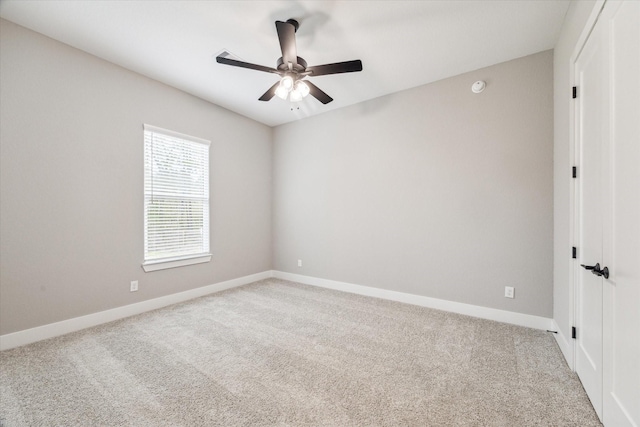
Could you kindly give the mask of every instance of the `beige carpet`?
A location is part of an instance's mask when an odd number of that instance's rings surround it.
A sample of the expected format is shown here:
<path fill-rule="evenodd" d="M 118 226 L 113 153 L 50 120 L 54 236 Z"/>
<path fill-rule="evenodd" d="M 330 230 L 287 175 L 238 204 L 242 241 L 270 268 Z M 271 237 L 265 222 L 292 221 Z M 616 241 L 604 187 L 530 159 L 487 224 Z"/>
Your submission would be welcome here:
<path fill-rule="evenodd" d="M 0 353 L 0 416 L 2 426 L 465 426 L 600 426 L 576 375 L 568 369 L 550 333 L 423 308 L 271 279 L 80 332 Z"/>

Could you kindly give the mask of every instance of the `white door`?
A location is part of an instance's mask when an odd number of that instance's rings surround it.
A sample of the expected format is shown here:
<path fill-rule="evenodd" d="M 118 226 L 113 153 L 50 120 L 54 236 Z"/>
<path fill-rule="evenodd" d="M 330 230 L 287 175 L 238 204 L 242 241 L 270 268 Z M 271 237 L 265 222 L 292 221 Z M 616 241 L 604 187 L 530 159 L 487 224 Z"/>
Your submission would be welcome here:
<path fill-rule="evenodd" d="M 603 322 L 603 419 L 605 426 L 640 426 L 640 2 L 636 1 L 606 2 L 601 18 L 608 55 L 607 62 L 610 75 L 609 130 L 608 147 L 605 147 L 605 164 L 608 169 L 603 179 L 604 194 L 603 263 L 609 267 L 611 274 L 604 286 Z"/>
<path fill-rule="evenodd" d="M 600 36 L 601 27 L 597 24 L 577 60 L 575 66 L 578 95 L 576 106 L 576 133 L 578 145 L 578 180 L 577 184 L 578 218 L 577 236 L 578 242 L 578 259 L 579 263 L 592 269 L 581 268 L 577 271 L 576 296 L 577 300 L 576 315 L 576 370 L 591 401 L 598 416 L 602 419 L 602 390 L 603 322 L 602 313 L 603 291 L 603 278 L 592 273 L 596 266 L 603 270 L 602 251 L 602 200 L 603 194 L 601 186 L 603 139 L 606 135 L 606 125 L 601 118 L 606 110 L 606 87 L 602 83 L 605 79 L 606 68 L 604 65 L 606 52 Z"/>
<path fill-rule="evenodd" d="M 581 267 L 577 270 L 576 297 L 576 370 L 595 409 L 605 426 L 640 426 L 640 1 L 610 1 L 606 4 L 575 64 L 575 75 L 578 91 L 576 106 L 576 128 L 578 163 L 577 202 L 577 232 L 579 263 L 591 267 L 597 264 L 601 272 L 607 266 L 608 278 Z"/>

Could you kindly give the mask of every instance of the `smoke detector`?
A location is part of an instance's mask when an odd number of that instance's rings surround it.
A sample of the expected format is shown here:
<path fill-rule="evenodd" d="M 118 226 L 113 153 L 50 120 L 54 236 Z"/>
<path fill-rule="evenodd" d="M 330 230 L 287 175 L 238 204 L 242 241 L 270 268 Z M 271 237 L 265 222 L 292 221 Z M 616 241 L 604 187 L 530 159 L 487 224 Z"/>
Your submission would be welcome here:
<path fill-rule="evenodd" d="M 477 81 L 472 85 L 471 89 L 473 93 L 479 93 L 483 91 L 485 89 L 486 85 L 485 81 Z"/>

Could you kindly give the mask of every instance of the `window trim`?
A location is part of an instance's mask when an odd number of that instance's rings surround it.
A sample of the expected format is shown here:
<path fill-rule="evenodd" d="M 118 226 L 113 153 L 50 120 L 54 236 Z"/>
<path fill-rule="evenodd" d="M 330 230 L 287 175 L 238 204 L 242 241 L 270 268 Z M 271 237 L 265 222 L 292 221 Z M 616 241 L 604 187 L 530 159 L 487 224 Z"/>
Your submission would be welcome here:
<path fill-rule="evenodd" d="M 209 262 L 213 256 L 209 249 L 209 253 L 192 254 L 176 257 L 166 258 L 151 260 L 145 260 L 143 255 L 142 267 L 145 272 L 149 272 Z M 156 132 L 167 136 L 199 143 L 205 145 L 210 149 L 211 141 L 189 135 L 146 124 L 143 124 L 143 141 L 145 132 Z M 207 246 L 211 247 L 210 234 L 208 236 L 209 241 Z M 146 177 L 146 165 L 145 163 L 143 175 Z M 209 207 L 208 211 L 210 212 L 210 194 L 208 198 Z M 143 208 L 143 217 L 146 214 Z M 210 162 L 210 158 L 207 160 Z"/>
<path fill-rule="evenodd" d="M 196 264 L 209 262 L 212 258 L 212 254 L 201 254 L 203 255 L 198 255 L 168 259 L 164 259 L 152 261 L 146 261 L 142 263 L 142 267 L 145 272 L 150 272 L 160 270 L 173 268 Z"/>

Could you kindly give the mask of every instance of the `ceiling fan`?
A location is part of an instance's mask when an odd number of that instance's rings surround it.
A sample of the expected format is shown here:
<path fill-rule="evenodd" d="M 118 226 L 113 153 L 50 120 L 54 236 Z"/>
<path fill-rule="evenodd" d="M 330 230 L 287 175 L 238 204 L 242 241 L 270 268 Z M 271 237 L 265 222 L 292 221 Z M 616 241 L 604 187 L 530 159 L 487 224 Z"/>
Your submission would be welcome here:
<path fill-rule="evenodd" d="M 362 62 L 357 60 L 313 66 L 308 66 L 305 60 L 297 55 L 295 33 L 300 25 L 295 19 L 290 19 L 285 22 L 277 21 L 275 23 L 282 53 L 282 57 L 277 60 L 276 68 L 272 68 L 228 58 L 223 54 L 216 56 L 217 63 L 272 73 L 280 75 L 281 79 L 265 92 L 258 100 L 263 101 L 269 101 L 275 96 L 295 102 L 301 101 L 308 93 L 325 105 L 334 99 L 305 78 L 326 75 L 362 71 Z"/>

